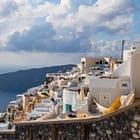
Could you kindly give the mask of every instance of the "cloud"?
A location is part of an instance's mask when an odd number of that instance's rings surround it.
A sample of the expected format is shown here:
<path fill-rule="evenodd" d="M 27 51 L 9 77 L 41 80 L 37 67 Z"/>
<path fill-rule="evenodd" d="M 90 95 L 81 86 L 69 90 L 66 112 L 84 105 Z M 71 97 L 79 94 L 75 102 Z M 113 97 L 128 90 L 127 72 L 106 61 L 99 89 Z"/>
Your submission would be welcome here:
<path fill-rule="evenodd" d="M 114 0 L 109 0 L 107 3 L 106 0 L 99 0 L 95 3 L 93 3 L 87 2 L 91 4 L 90 5 L 86 4 L 79 4 L 76 11 L 73 9 L 74 1 L 71 2 L 67 1 L 67 3 L 64 3 L 63 0 L 62 0 L 59 6 L 61 10 L 65 5 L 65 12 L 57 12 L 57 13 L 52 11 L 52 13 L 48 15 L 47 20 L 47 22 L 51 22 L 56 30 L 65 29 L 72 29 L 78 32 L 79 31 L 83 31 L 85 27 L 89 27 L 87 28 L 92 29 L 92 31 L 97 33 L 100 32 L 105 32 L 109 34 L 121 32 L 122 29 L 124 33 L 126 31 L 128 32 L 129 27 L 133 22 L 132 12 L 135 10 L 135 1 L 131 0 L 118 0 L 114 2 Z M 63 16 L 60 15 L 64 14 L 63 15 Z M 113 25 L 114 23 L 114 27 Z"/>
<path fill-rule="evenodd" d="M 112 43 L 107 44 L 107 41 L 103 37 L 98 38 L 98 35 L 103 33 L 107 36 L 119 36 L 126 35 L 130 34 L 133 30 L 134 18 L 134 13 L 136 9 L 135 0 L 116 0 L 118 1 L 110 0 L 96 0 L 62 0 L 58 1 L 54 0 L 48 1 L 50 0 L 1 0 L 0 5 L 0 32 L 1 30 L 0 42 L 1 50 L 8 51 L 16 51 L 39 52 L 64 53 L 81 53 L 85 52 L 87 53 L 93 51 L 93 55 L 108 56 L 113 54 L 116 56 L 120 55 L 116 53 L 119 47 L 117 44 L 115 45 Z M 98 43 L 103 39 L 104 39 L 104 43 Z"/>
<path fill-rule="evenodd" d="M 16 2 L 12 0 L 8 0 L 10 1 L 1 1 L 0 4 L 1 5 L 0 8 L 0 17 L 4 17 L 3 18 L 11 16 L 11 14 L 17 11 L 18 10 L 18 6 Z"/>
<path fill-rule="evenodd" d="M 106 41 L 104 40 L 99 40 L 97 41 L 93 41 L 92 44 L 91 51 L 87 53 L 88 56 L 93 57 L 93 56 L 96 57 L 113 57 L 120 58 L 121 48 L 121 40 Z"/>
<path fill-rule="evenodd" d="M 24 50 L 28 51 L 41 50 L 45 50 L 45 41 L 46 39 L 50 40 L 50 39 L 54 33 L 54 31 L 50 24 L 46 24 L 42 25 L 33 26 L 29 29 L 28 30 L 24 30 L 21 34 L 20 32 L 15 32 L 11 37 L 9 41 L 7 46 L 7 50 L 17 51 Z"/>
<path fill-rule="evenodd" d="M 46 66 L 58 65 L 65 64 L 76 64 L 80 63 L 80 58 L 85 57 L 108 57 L 115 56 L 119 58 L 120 58 L 121 52 L 121 40 L 109 41 L 100 40 L 92 42 L 91 47 L 91 51 L 79 52 L 74 53 L 72 52 L 66 53 L 61 52 L 57 53 L 55 52 L 51 53 L 44 51 L 24 51 L 18 50 L 18 52 L 14 51 L 0 51 L 0 57 L 2 61 L 0 61 L 0 66 L 17 66 L 23 68 L 39 67 Z M 125 45 L 125 49 L 132 45 L 132 42 L 130 42 L 126 41 Z M 83 42 L 83 44 L 85 43 L 87 42 Z"/>
<path fill-rule="evenodd" d="M 51 24 L 45 24 L 43 25 L 39 25 L 33 26 L 29 29 L 21 33 L 19 32 L 15 32 L 11 37 L 9 41 L 6 49 L 12 51 L 39 51 L 54 52 L 58 52 L 62 53 L 63 52 L 67 53 L 74 52 L 74 53 L 79 52 L 85 52 L 85 51 L 90 49 L 91 46 L 90 41 L 84 34 L 85 33 L 78 35 L 80 36 L 72 36 L 74 35 L 69 33 L 69 35 L 65 36 L 62 33 L 61 35 L 59 34 L 56 36 L 55 30 L 53 28 Z"/>

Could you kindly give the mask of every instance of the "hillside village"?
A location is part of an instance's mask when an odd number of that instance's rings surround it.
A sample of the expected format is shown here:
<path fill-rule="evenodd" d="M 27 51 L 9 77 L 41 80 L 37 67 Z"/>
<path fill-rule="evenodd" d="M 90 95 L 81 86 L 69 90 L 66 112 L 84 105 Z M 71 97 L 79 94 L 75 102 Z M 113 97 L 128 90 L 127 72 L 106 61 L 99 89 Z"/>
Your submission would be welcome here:
<path fill-rule="evenodd" d="M 140 81 L 140 77 L 139 73 L 140 69 L 140 62 L 139 64 L 140 56 L 140 51 L 138 47 L 128 50 L 124 50 L 123 55 L 123 60 L 118 60 L 114 58 L 81 58 L 81 62 L 75 67 L 70 71 L 64 73 L 60 72 L 56 73 L 46 73 L 46 79 L 42 85 L 28 89 L 26 93 L 17 95 L 16 100 L 9 102 L 6 112 L 1 113 L 1 119 L 0 130 L 14 129 L 14 124 L 18 122 L 37 121 L 52 119 L 62 120 L 65 119 L 81 118 L 92 117 L 100 117 L 104 115 L 108 114 L 134 103 L 135 99 L 140 97 L 140 89 L 139 85 Z"/>

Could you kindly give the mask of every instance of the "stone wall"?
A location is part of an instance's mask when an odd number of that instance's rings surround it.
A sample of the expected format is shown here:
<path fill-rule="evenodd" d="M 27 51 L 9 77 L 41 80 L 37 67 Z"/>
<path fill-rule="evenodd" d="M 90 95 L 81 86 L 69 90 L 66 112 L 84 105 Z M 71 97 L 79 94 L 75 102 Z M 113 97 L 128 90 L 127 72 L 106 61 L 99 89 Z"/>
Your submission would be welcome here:
<path fill-rule="evenodd" d="M 103 116 L 99 118 L 78 119 L 68 120 L 59 121 L 57 120 L 53 120 L 42 122 L 31 122 L 17 123 L 16 126 L 16 131 L 15 136 L 17 140 L 131 140 L 140 139 L 140 103 L 138 103 L 134 105 L 117 111 L 111 114 Z M 8 139 L 11 140 L 15 140 L 13 139 Z"/>
<path fill-rule="evenodd" d="M 1 131 L 0 134 L 0 140 L 16 140 L 16 138 L 15 131 L 11 130 L 13 131 L 10 130 L 8 131 Z"/>

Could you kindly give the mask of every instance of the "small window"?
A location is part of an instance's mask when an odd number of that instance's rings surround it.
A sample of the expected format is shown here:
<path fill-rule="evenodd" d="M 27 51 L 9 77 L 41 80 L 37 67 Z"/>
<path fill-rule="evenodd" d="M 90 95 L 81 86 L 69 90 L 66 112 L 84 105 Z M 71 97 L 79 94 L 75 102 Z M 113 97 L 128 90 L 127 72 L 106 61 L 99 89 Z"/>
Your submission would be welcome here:
<path fill-rule="evenodd" d="M 128 87 L 127 83 L 124 83 L 120 86 L 124 87 Z"/>
<path fill-rule="evenodd" d="M 120 84 L 120 88 L 123 89 L 128 89 L 129 88 L 129 84 L 128 81 L 121 81 Z"/>
<path fill-rule="evenodd" d="M 83 60 L 82 62 L 83 66 L 85 63 Z"/>
<path fill-rule="evenodd" d="M 96 61 L 96 65 L 99 65 L 99 63 L 100 62 Z"/>
<path fill-rule="evenodd" d="M 103 63 L 101 59 L 100 61 L 100 65 L 104 64 Z"/>
<path fill-rule="evenodd" d="M 88 93 L 84 91 L 84 97 L 88 97 L 87 96 Z"/>
<path fill-rule="evenodd" d="M 106 65 L 108 65 L 108 62 L 105 62 Z"/>
<path fill-rule="evenodd" d="M 80 89 L 78 89 L 78 95 L 80 95 Z"/>

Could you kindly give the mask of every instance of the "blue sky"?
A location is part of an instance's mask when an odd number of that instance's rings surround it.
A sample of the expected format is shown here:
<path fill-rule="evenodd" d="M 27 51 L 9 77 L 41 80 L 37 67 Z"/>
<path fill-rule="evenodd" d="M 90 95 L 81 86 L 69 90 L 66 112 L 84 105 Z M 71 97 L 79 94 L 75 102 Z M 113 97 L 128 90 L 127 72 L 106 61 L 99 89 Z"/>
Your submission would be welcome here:
<path fill-rule="evenodd" d="M 140 0 L 0 0 L 0 34 L 1 32 L 0 41 L 0 66 L 36 67 L 44 66 L 57 65 L 71 63 L 78 63 L 81 57 L 105 57 L 120 57 L 121 43 L 122 39 L 128 40 L 126 48 L 130 47 L 130 41 L 140 41 Z"/>

